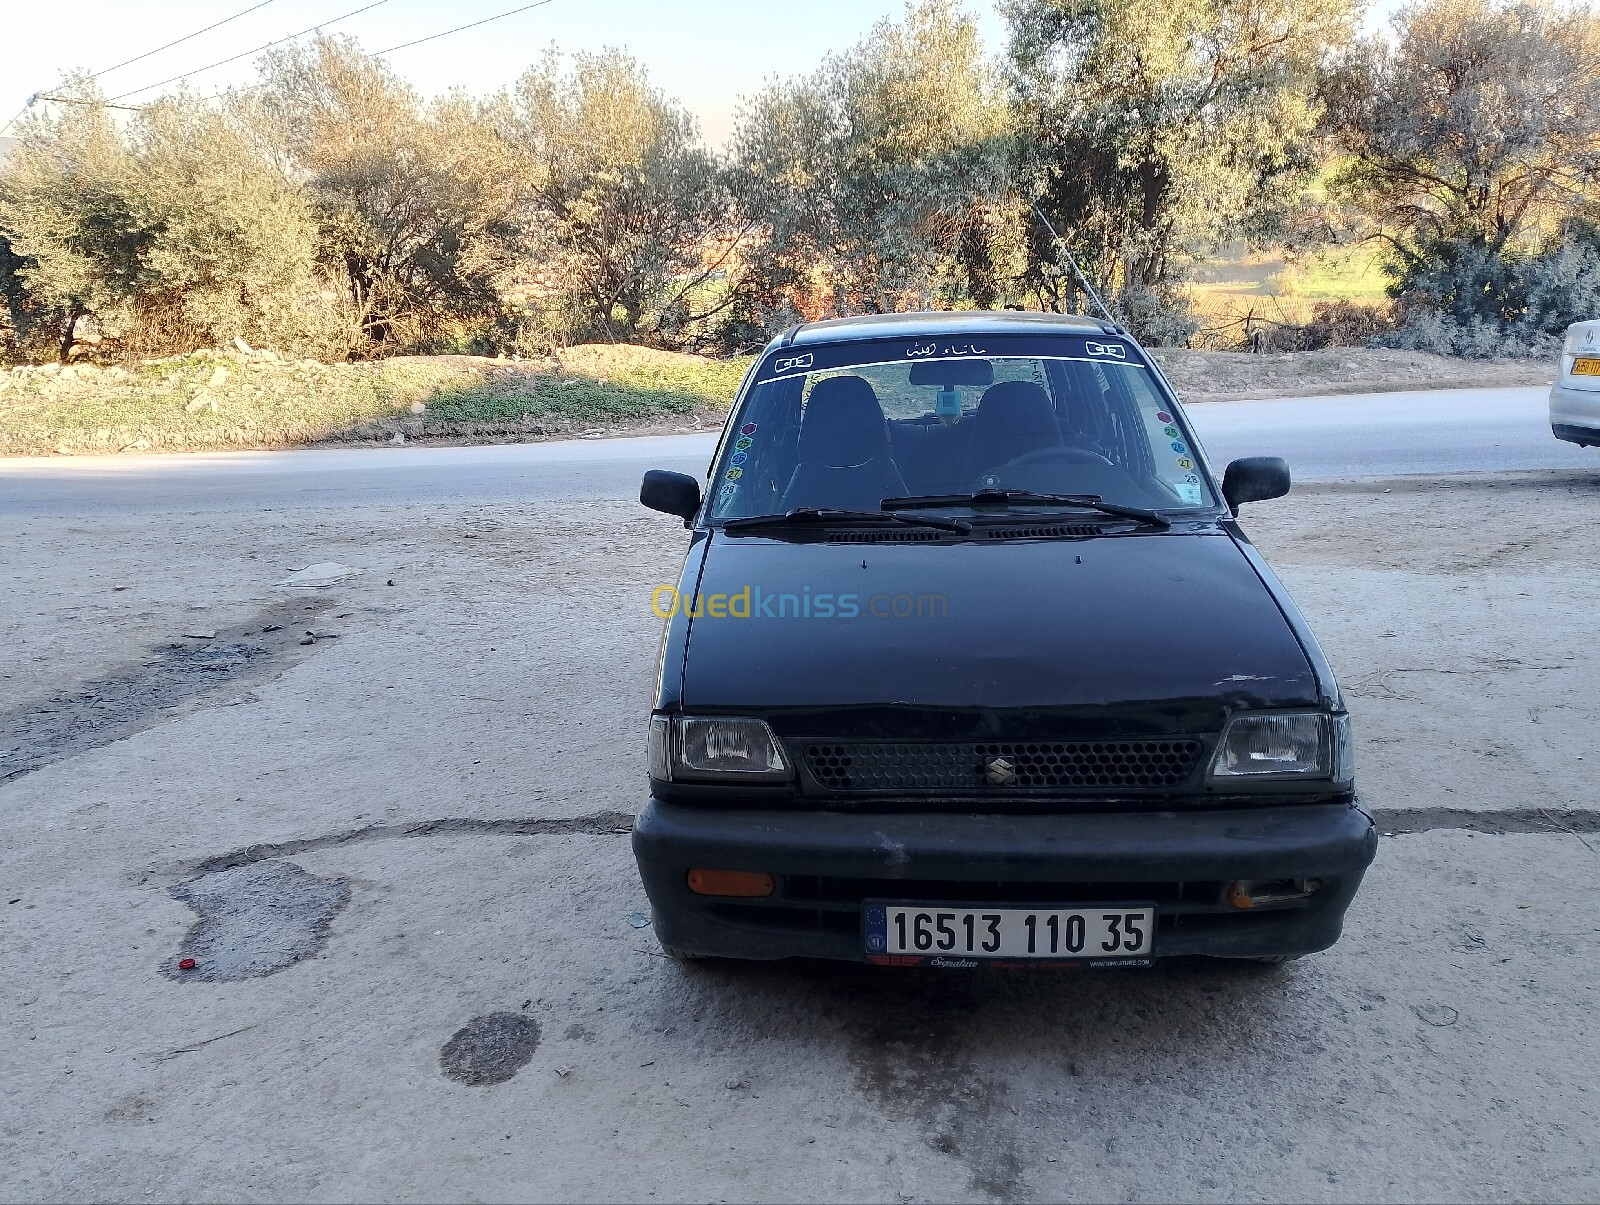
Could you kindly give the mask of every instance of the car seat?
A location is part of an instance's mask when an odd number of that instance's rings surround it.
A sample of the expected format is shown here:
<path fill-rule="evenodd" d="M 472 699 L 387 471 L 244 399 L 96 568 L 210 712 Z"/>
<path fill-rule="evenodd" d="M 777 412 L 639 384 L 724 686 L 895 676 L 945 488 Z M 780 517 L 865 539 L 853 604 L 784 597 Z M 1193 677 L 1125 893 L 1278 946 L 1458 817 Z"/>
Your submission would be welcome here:
<path fill-rule="evenodd" d="M 1031 451 L 1062 446 L 1061 430 L 1049 397 L 1041 386 L 1032 382 L 1012 381 L 997 383 L 985 391 L 973 416 L 963 425 L 968 428 L 964 479 L 964 489 L 987 484 L 983 477 Z"/>
<path fill-rule="evenodd" d="M 886 419 L 870 383 L 858 376 L 839 376 L 816 382 L 805 407 L 798 440 L 797 465 L 780 502 L 782 511 L 803 507 L 877 510 L 882 498 L 906 495 L 906 486 L 890 454 Z"/>

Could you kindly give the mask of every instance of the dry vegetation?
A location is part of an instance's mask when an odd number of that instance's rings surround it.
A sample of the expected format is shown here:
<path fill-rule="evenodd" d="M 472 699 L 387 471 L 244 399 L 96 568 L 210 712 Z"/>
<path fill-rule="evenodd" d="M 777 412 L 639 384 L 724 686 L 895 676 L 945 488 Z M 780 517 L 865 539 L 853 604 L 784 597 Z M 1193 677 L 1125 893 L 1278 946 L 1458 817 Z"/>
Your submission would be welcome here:
<path fill-rule="evenodd" d="M 375 362 L 326 364 L 312 360 L 288 360 L 266 351 L 210 350 L 138 364 L 132 369 L 50 365 L 0 374 L 0 455 L 76 454 L 276 447 L 322 443 L 440 439 L 453 441 L 538 439 L 628 429 L 689 429 L 720 420 L 748 363 L 631 347 L 579 346 L 542 360 L 506 361 L 467 356 L 403 356 Z"/>
<path fill-rule="evenodd" d="M 1493 361 L 1442 356 L 1418 351 L 1372 348 L 1334 347 L 1316 351 L 1253 354 L 1182 349 L 1155 349 L 1151 351 L 1183 400 L 1192 402 L 1413 390 L 1547 385 L 1554 379 L 1555 369 L 1551 362 L 1522 359 Z"/>

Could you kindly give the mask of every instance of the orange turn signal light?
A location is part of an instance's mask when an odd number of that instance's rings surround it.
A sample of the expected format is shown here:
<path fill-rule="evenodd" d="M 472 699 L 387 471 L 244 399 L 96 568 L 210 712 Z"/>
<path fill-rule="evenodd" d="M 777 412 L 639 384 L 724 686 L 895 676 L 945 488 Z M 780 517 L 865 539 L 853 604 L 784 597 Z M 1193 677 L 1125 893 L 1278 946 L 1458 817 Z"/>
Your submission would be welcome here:
<path fill-rule="evenodd" d="M 769 897 L 775 889 L 774 878 L 767 873 L 695 868 L 687 872 L 687 883 L 691 891 L 699 895 L 730 897 Z"/>

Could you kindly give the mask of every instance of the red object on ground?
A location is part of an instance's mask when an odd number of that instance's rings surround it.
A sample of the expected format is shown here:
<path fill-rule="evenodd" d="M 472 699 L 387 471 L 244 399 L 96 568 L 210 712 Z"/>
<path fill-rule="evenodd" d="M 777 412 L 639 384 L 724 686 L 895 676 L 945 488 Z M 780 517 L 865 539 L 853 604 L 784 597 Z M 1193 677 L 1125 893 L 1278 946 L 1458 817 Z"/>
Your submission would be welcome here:
<path fill-rule="evenodd" d="M 178 969 L 186 971 L 195 969 L 197 964 L 195 958 L 185 958 L 180 960 Z"/>

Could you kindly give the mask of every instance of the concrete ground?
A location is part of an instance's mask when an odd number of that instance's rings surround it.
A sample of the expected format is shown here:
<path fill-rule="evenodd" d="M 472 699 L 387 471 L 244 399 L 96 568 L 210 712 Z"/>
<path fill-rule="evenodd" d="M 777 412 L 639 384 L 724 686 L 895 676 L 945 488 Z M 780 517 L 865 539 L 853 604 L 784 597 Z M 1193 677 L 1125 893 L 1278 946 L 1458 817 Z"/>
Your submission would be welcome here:
<path fill-rule="evenodd" d="M 1600 1195 L 1596 961 L 1600 945 L 1594 611 L 1600 554 L 1592 534 L 1600 465 L 1592 470 L 1327 483 L 1246 510 L 1246 524 L 1307 612 L 1351 698 L 1363 795 L 1387 835 L 1338 947 L 1282 968 L 1183 960 L 1148 971 L 993 976 L 822 965 L 680 966 L 660 956 L 625 834 L 642 796 L 642 728 L 659 625 L 647 608 L 648 587 L 672 579 L 684 536 L 673 521 L 624 503 L 540 502 L 0 516 L 8 573 L 0 584 L 0 1003 L 9 1036 L 0 1047 L 0 1198 L 19 1200 L 1514 1200 L 1591 1200 Z M 365 572 L 324 592 L 276 586 L 291 570 L 330 560 Z"/>

